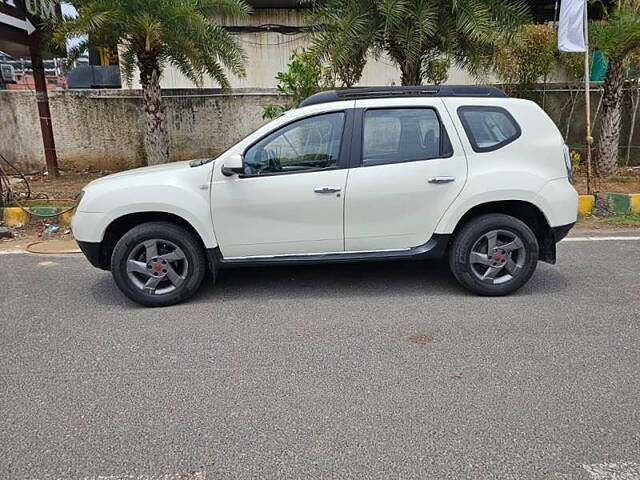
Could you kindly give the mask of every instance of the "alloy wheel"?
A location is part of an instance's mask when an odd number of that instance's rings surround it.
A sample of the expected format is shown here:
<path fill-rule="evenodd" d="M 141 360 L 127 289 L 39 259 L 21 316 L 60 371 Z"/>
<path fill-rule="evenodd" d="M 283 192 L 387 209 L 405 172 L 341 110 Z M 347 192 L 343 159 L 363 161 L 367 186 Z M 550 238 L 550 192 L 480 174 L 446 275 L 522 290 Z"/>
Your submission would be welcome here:
<path fill-rule="evenodd" d="M 526 259 L 525 245 L 518 235 L 510 231 L 504 230 L 491 230 L 476 240 L 469 255 L 469 262 L 472 273 L 480 280 L 485 283 L 494 285 L 508 282 L 518 275 L 522 270 Z"/>
<path fill-rule="evenodd" d="M 186 256 L 182 249 L 170 241 L 159 239 L 149 239 L 139 244 L 131 250 L 126 263 L 126 269 L 129 280 L 139 290 L 150 295 L 163 295 L 173 292 L 183 284 L 187 277 L 189 266 Z"/>

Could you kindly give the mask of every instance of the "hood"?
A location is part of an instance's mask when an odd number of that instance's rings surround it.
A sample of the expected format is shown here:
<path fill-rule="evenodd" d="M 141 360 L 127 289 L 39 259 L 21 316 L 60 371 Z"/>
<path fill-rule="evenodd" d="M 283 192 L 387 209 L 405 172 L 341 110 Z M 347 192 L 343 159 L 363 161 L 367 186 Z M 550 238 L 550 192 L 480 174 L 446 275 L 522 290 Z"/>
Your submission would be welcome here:
<path fill-rule="evenodd" d="M 130 176 L 139 176 L 151 174 L 167 174 L 176 173 L 177 171 L 190 168 L 189 161 L 170 162 L 169 163 L 138 168 L 124 171 L 102 177 L 91 182 L 87 186 L 87 187 L 105 183 L 115 179 Z"/>

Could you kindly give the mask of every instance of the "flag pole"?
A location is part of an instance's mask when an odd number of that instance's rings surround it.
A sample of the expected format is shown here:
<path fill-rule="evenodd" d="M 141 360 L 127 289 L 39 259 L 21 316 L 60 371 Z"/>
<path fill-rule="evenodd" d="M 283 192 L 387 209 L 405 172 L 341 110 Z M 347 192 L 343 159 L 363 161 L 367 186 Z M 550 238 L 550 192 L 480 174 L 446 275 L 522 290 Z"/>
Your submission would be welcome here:
<path fill-rule="evenodd" d="M 585 138 L 586 142 L 587 183 L 587 194 L 592 195 L 592 147 L 593 139 L 592 135 L 591 116 L 590 87 L 590 61 L 589 56 L 590 52 L 589 47 L 588 24 L 588 7 L 587 0 L 585 0 L 584 15 L 584 29 L 585 47 L 586 45 L 584 62 L 585 66 L 585 97 L 586 103 L 585 107 L 586 117 L 586 134 Z"/>

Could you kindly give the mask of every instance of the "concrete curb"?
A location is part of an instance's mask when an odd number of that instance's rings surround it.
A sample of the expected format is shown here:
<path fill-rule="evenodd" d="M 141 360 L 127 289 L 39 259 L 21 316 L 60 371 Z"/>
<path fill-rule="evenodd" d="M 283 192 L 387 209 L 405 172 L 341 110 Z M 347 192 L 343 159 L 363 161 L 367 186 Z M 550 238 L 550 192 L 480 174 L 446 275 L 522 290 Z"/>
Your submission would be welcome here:
<path fill-rule="evenodd" d="M 578 214 L 584 215 L 591 214 L 595 201 L 595 195 L 579 195 L 578 202 Z"/>
<path fill-rule="evenodd" d="M 18 228 L 40 220 L 49 220 L 62 226 L 69 226 L 76 210 L 66 211 L 68 207 L 61 208 L 55 207 L 35 207 L 27 209 L 34 214 L 33 215 L 18 207 L 7 207 L 0 209 L 2 212 L 1 218 L 6 226 L 14 228 Z M 36 215 L 44 215 L 49 217 L 47 218 L 39 217 Z"/>
<path fill-rule="evenodd" d="M 630 194 L 630 202 L 631 212 L 636 214 L 640 214 L 640 194 Z"/>
<path fill-rule="evenodd" d="M 612 212 L 618 214 L 627 214 L 631 213 L 636 214 L 640 214 L 640 194 L 631 194 L 608 192 L 606 194 L 607 201 Z M 595 195 L 579 195 L 578 206 L 578 214 L 585 215 L 591 214 L 595 201 Z"/>
<path fill-rule="evenodd" d="M 625 194 L 609 192 L 607 194 L 607 200 L 612 211 L 618 214 L 630 214 L 628 213 L 640 214 L 640 194 Z"/>
<path fill-rule="evenodd" d="M 3 209 L 3 213 L 2 217 L 5 225 L 13 228 L 25 226 L 29 223 L 29 214 L 23 210 L 17 207 L 7 207 Z"/>

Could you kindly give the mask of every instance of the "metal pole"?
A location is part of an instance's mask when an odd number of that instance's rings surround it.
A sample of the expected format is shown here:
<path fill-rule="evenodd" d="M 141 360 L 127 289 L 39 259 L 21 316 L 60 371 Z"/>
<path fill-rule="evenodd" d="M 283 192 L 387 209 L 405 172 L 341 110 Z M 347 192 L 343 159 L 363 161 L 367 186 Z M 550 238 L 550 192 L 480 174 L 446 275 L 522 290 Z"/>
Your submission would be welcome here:
<path fill-rule="evenodd" d="M 587 1 L 585 0 L 584 17 L 584 26 L 585 44 L 586 48 L 584 61 L 585 67 L 585 95 L 586 103 L 585 107 L 586 115 L 586 134 L 585 138 L 586 142 L 587 184 L 587 194 L 592 195 L 592 145 L 593 141 L 591 123 L 590 81 L 590 70 L 588 24 L 588 10 Z"/>
<path fill-rule="evenodd" d="M 42 45 L 40 36 L 37 32 L 33 42 L 30 46 L 30 50 L 35 86 L 37 103 L 40 121 L 46 164 L 49 178 L 58 178 L 59 174 L 55 144 L 52 128 L 45 72 L 42 58 L 41 45 Z"/>

